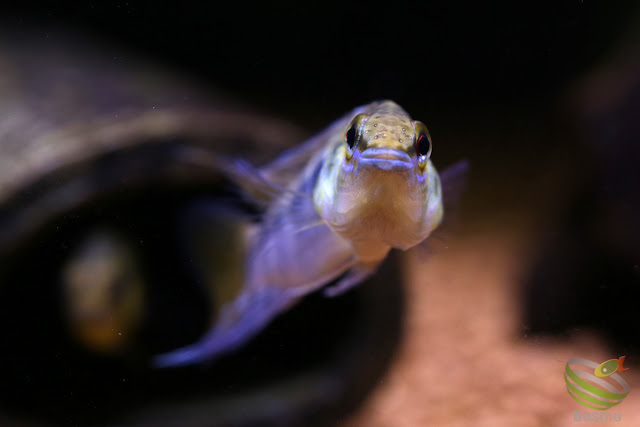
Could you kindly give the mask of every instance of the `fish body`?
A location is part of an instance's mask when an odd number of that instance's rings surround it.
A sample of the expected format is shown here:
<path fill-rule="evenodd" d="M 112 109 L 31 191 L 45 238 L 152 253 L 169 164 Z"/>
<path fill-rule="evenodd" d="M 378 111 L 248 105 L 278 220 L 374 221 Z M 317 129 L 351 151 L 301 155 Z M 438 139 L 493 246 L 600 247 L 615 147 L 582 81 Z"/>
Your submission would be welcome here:
<path fill-rule="evenodd" d="M 303 296 L 331 284 L 323 290 L 327 296 L 339 295 L 372 274 L 391 248 L 406 250 L 423 242 L 442 220 L 444 211 L 440 178 L 431 160 L 431 138 L 425 125 L 412 119 L 401 107 L 391 101 L 380 101 L 356 108 L 307 142 L 284 153 L 271 164 L 261 169 L 253 169 L 243 162 L 236 162 L 233 168 L 224 165 L 233 179 L 247 190 L 247 183 L 256 183 L 256 187 L 271 186 L 273 195 L 259 228 L 246 243 L 250 249 L 245 264 L 245 281 L 243 290 L 236 300 L 222 309 L 217 323 L 199 342 L 155 358 L 156 366 L 178 366 L 208 360 L 239 347 L 260 331 L 277 315 L 291 306 Z M 263 187 L 255 193 L 265 194 Z"/>

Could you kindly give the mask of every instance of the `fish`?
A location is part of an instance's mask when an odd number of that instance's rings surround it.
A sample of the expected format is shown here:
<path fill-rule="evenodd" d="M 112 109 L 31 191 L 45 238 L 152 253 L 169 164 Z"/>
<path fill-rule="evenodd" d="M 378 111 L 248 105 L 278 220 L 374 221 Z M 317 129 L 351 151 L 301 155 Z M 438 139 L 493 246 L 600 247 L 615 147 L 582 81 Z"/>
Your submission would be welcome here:
<path fill-rule="evenodd" d="M 337 297 L 370 277 L 392 249 L 408 250 L 422 244 L 442 222 L 444 217 L 443 188 L 447 188 L 431 160 L 432 138 L 425 124 L 412 118 L 394 101 L 384 100 L 357 107 L 305 142 L 284 152 L 270 164 L 258 169 L 242 159 L 215 158 L 218 165 L 251 199 L 265 207 L 264 215 L 248 239 L 242 291 L 233 301 L 223 306 L 213 327 L 196 343 L 154 357 L 152 363 L 156 367 L 176 367 L 209 361 L 239 348 L 262 330 L 277 316 L 291 307 L 306 295 L 321 290 L 326 297 Z M 461 161 L 445 172 L 442 177 L 454 183 L 463 181 L 468 169 L 467 161 Z"/>
<path fill-rule="evenodd" d="M 610 359 L 602 363 L 595 368 L 594 373 L 596 376 L 602 378 L 610 376 L 617 372 L 622 372 L 627 370 L 630 368 L 624 368 L 623 364 L 627 356 L 622 356 L 617 359 Z"/>

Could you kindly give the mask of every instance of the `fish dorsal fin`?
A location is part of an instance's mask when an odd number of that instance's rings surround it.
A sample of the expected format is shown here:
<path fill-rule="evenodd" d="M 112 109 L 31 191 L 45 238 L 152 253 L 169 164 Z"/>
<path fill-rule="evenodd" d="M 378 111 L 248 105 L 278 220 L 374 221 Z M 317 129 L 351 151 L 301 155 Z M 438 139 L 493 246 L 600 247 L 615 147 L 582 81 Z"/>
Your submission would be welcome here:
<path fill-rule="evenodd" d="M 292 187 L 298 187 L 297 182 L 309 178 L 304 175 L 315 171 L 315 166 L 312 161 L 315 156 L 319 163 L 324 157 L 317 155 L 323 150 L 331 151 L 333 143 L 342 139 L 343 132 L 354 116 L 368 109 L 371 105 L 364 105 L 354 109 L 308 140 L 285 151 L 273 161 L 265 166 L 259 168 L 242 159 L 225 156 L 200 148 L 192 147 L 185 149 L 181 149 L 178 153 L 182 160 L 195 165 L 215 168 L 235 185 L 239 187 L 250 201 L 265 209 L 283 194 L 290 192 Z"/>
<path fill-rule="evenodd" d="M 233 182 L 241 188 L 245 196 L 255 203 L 265 209 L 272 203 L 283 195 L 290 191 L 286 187 L 277 184 L 264 177 L 260 170 L 256 168 L 248 162 L 242 159 L 226 159 L 226 163 L 225 168 L 228 176 L 232 178 Z"/>
<path fill-rule="evenodd" d="M 320 132 L 304 142 L 283 152 L 278 158 L 260 169 L 262 176 L 269 181 L 277 184 L 286 186 L 297 178 L 309 163 L 313 156 L 330 146 L 335 142 L 336 138 L 342 139 L 347 127 L 354 117 L 370 108 L 370 104 L 358 107 L 347 113 Z"/>
<path fill-rule="evenodd" d="M 246 199 L 260 207 L 262 210 L 266 210 L 269 205 L 283 194 L 291 191 L 284 186 L 275 183 L 264 177 L 261 171 L 243 159 L 230 157 L 211 152 L 200 148 L 191 147 L 186 149 L 181 149 L 177 154 L 183 162 L 197 166 L 203 166 L 215 170 L 234 185 L 239 188 Z"/>

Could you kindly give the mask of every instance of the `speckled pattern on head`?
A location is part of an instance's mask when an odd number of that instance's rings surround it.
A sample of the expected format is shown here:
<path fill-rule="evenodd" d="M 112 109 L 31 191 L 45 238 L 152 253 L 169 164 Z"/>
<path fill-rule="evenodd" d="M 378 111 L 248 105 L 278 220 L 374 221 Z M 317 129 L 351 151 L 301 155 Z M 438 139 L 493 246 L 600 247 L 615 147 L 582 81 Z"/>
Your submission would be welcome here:
<path fill-rule="evenodd" d="M 383 101 L 373 107 L 368 119 L 364 125 L 362 131 L 362 141 L 365 148 L 378 148 L 397 149 L 405 152 L 411 155 L 415 153 L 414 135 L 415 131 L 411 119 L 406 111 L 392 101 Z"/>

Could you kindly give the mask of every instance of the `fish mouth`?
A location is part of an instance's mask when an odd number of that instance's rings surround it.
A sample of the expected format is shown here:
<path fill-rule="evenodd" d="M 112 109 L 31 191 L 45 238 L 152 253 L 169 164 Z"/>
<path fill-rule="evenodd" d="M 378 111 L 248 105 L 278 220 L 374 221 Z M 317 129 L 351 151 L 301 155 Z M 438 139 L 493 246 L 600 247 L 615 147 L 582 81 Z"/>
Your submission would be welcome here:
<path fill-rule="evenodd" d="M 413 167 L 412 159 L 408 154 L 401 150 L 384 148 L 368 148 L 361 153 L 361 162 L 370 163 L 384 170 L 406 170 Z"/>

